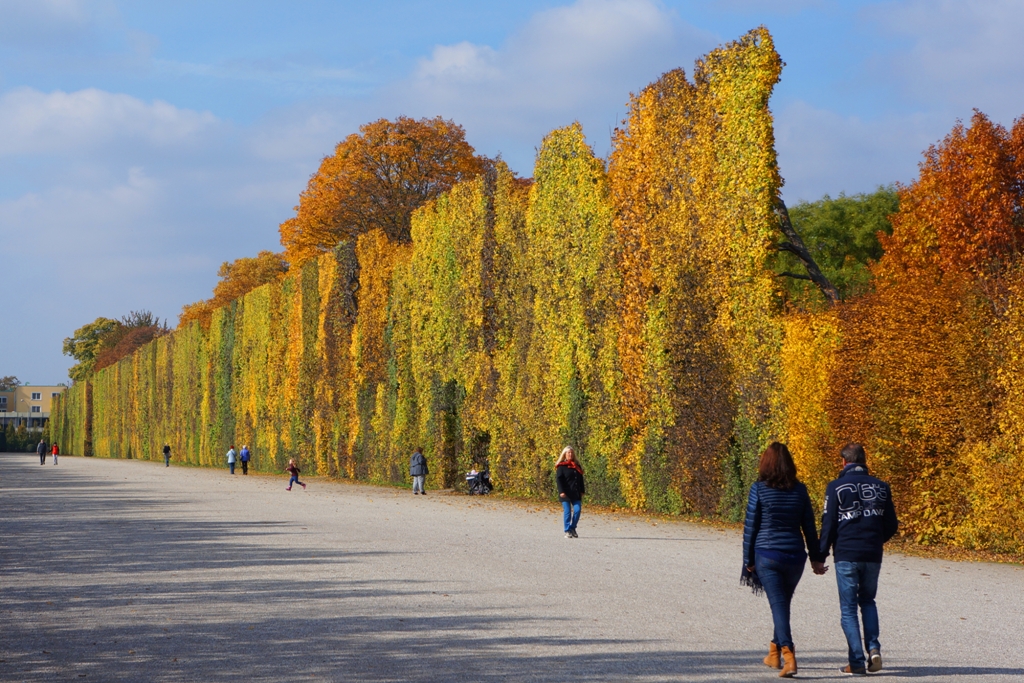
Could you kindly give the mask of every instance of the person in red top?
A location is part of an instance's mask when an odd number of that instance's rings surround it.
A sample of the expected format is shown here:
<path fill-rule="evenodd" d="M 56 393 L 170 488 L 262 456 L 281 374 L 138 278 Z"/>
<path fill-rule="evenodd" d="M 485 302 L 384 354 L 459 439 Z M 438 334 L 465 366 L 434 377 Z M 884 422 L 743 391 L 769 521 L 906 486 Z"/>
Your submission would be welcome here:
<path fill-rule="evenodd" d="M 290 473 L 291 477 L 288 486 L 286 490 L 290 491 L 292 487 L 292 484 L 297 483 L 305 489 L 306 488 L 306 484 L 299 481 L 298 477 L 301 470 L 296 465 L 294 459 L 290 459 L 287 467 L 286 468 L 286 472 Z"/>
<path fill-rule="evenodd" d="M 58 464 L 58 458 L 59 450 L 58 445 L 55 441 L 52 445 L 52 450 L 53 464 L 56 465 Z"/>

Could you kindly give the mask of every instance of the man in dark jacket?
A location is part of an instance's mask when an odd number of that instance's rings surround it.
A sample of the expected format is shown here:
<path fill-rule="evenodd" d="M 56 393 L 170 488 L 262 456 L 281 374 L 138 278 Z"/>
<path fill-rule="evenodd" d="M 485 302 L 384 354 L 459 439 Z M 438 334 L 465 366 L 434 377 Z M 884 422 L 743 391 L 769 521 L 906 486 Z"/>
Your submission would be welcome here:
<path fill-rule="evenodd" d="M 429 472 L 426 460 L 421 447 L 417 447 L 411 457 L 410 464 L 410 474 L 413 480 L 413 494 L 426 494 L 424 487 L 425 479 Z"/>
<path fill-rule="evenodd" d="M 40 464 L 45 465 L 46 456 L 48 452 L 48 445 L 45 440 L 41 439 L 37 446 L 37 453 L 40 457 Z"/>
<path fill-rule="evenodd" d="M 889 484 L 869 475 L 863 445 L 852 443 L 841 449 L 844 467 L 838 478 L 827 486 L 820 540 L 822 554 L 827 556 L 831 548 L 834 557 L 841 609 L 841 624 L 848 642 L 849 665 L 840 670 L 851 675 L 879 671 L 882 667 L 879 639 L 879 621 L 875 601 L 884 545 L 897 531 L 898 524 Z M 858 606 L 863 624 L 863 642 L 858 619 Z M 866 643 L 868 655 L 866 660 L 862 643 Z"/>

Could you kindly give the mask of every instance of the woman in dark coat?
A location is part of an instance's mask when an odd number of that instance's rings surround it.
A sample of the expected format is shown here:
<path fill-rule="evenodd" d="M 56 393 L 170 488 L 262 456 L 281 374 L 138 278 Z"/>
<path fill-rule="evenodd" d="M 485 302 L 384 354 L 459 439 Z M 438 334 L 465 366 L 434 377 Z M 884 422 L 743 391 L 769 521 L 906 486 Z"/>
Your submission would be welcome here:
<path fill-rule="evenodd" d="M 410 472 L 413 482 L 413 493 L 427 495 L 424 486 L 425 482 L 425 478 L 429 473 L 427 462 L 422 452 L 422 447 L 417 447 L 410 459 Z"/>
<path fill-rule="evenodd" d="M 769 599 L 774 625 L 774 635 L 764 664 L 780 670 L 780 677 L 790 677 L 798 673 L 790 625 L 790 606 L 793 595 L 802 575 L 809 554 L 815 574 L 825 574 L 824 557 L 820 551 L 812 504 L 805 486 L 797 480 L 796 466 L 787 447 L 775 441 L 760 456 L 758 481 L 750 488 L 744 531 L 743 554 L 743 581 L 757 592 L 763 589 Z"/>
<path fill-rule="evenodd" d="M 583 470 L 575 458 L 574 450 L 570 446 L 566 446 L 556 461 L 556 486 L 563 508 L 564 530 L 566 538 L 579 538 L 576 529 L 581 511 L 581 501 L 585 490 Z"/>

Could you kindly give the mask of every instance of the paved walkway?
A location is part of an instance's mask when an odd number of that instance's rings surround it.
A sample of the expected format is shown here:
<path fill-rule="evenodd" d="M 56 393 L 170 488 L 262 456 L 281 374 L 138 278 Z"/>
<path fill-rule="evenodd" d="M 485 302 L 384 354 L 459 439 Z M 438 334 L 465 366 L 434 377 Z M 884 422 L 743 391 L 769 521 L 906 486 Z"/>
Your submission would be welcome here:
<path fill-rule="evenodd" d="M 768 604 L 739 586 L 739 532 L 625 516 L 584 514 L 578 540 L 563 539 L 556 508 L 450 495 L 413 496 L 405 491 L 311 479 L 309 489 L 285 492 L 286 477 L 247 476 L 144 462 L 62 457 L 58 466 L 40 466 L 36 455 L 0 455 L 0 681 L 603 681 L 768 681 L 776 677 L 759 663 L 771 634 Z M 931 681 L 1021 681 L 1024 674 L 1024 570 L 1015 566 L 955 563 L 891 555 L 884 564 L 879 598 L 887 676 Z M 833 679 L 846 658 L 833 576 L 816 577 L 807 571 L 795 597 L 793 618 L 801 678 Z"/>

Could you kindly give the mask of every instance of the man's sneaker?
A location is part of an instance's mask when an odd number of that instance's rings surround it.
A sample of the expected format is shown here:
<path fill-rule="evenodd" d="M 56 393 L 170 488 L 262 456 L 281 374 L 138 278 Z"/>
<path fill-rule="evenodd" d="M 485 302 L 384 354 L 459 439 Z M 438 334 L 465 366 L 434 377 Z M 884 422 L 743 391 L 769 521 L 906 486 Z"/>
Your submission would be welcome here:
<path fill-rule="evenodd" d="M 290 491 L 291 489 L 290 485 L 289 487 L 286 487 L 286 491 Z"/>
<path fill-rule="evenodd" d="M 855 669 L 851 665 L 847 665 L 841 668 L 840 672 L 847 675 L 867 675 L 867 670 L 863 668 Z"/>
<path fill-rule="evenodd" d="M 426 491 L 422 491 L 421 494 L 422 495 L 426 495 Z"/>
<path fill-rule="evenodd" d="M 565 532 L 564 536 L 568 539 L 572 539 L 573 537 L 571 533 L 572 532 Z"/>
<path fill-rule="evenodd" d="M 872 649 L 869 653 L 867 670 L 870 672 L 879 672 L 882 668 L 882 658 L 878 649 Z"/>
<path fill-rule="evenodd" d="M 304 489 L 306 488 L 306 484 L 302 483 L 304 484 L 301 484 L 303 489 Z"/>
<path fill-rule="evenodd" d="M 578 538 L 578 535 L 575 529 L 572 529 L 568 532 L 570 533 L 572 538 Z"/>

